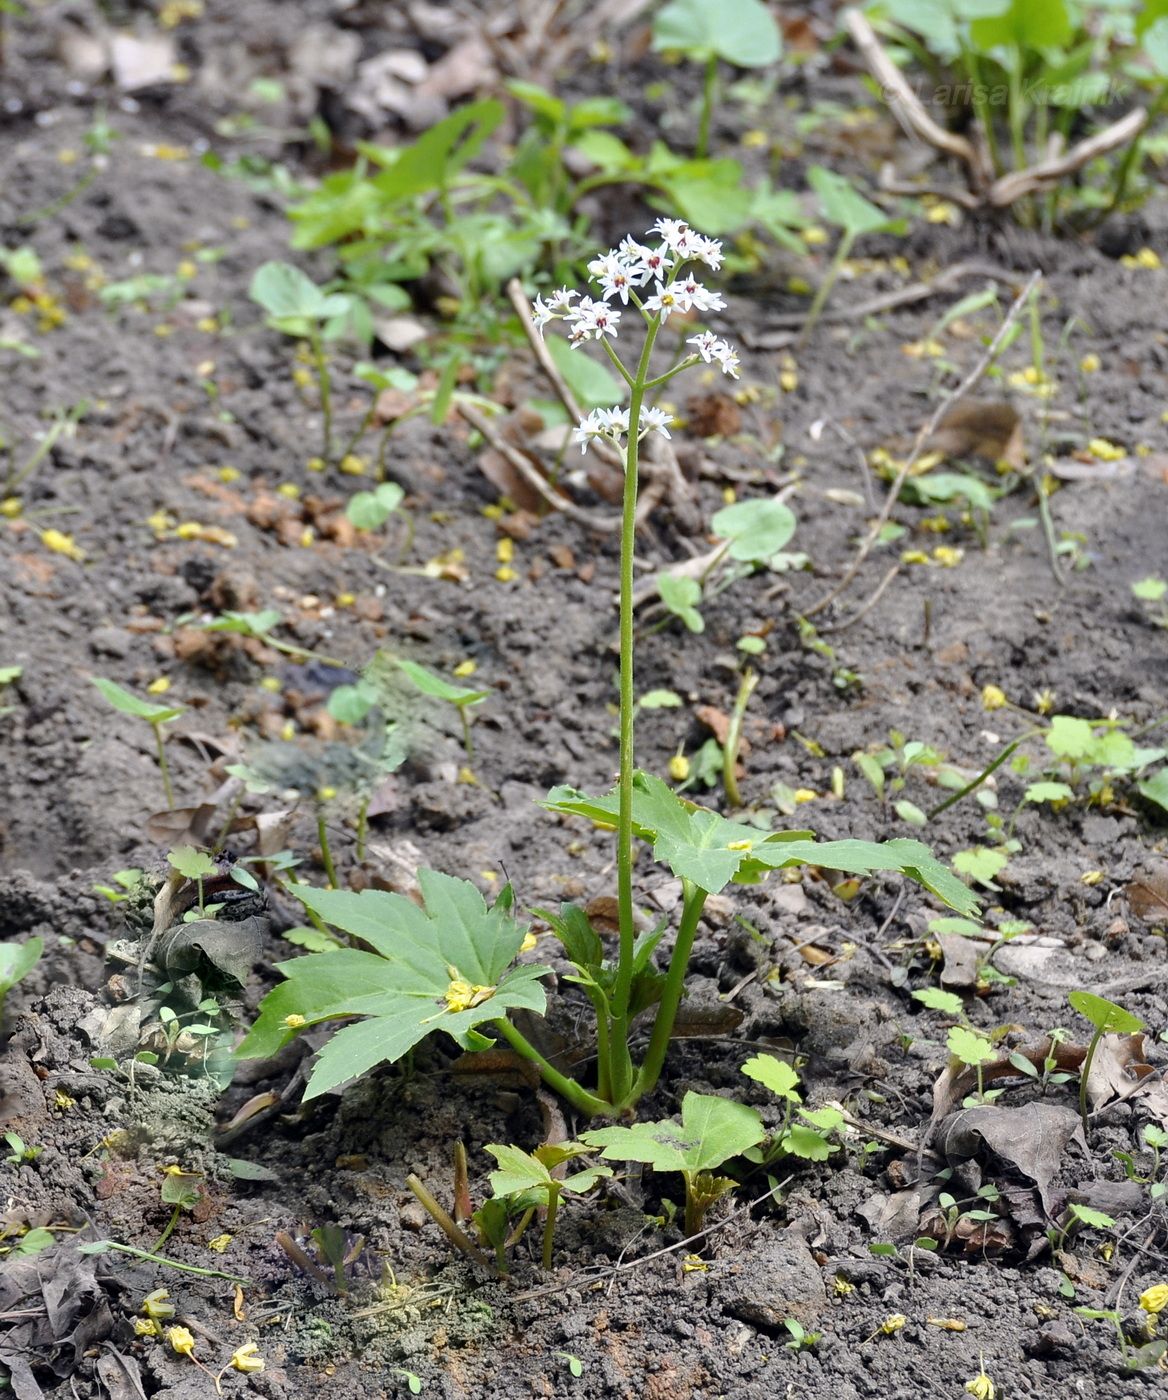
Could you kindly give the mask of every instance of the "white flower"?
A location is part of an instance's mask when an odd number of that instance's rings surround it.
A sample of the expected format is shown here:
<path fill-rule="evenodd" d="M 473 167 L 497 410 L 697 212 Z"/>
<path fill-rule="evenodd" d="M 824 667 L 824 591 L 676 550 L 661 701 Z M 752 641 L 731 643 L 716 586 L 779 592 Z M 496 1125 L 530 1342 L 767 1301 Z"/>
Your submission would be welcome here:
<path fill-rule="evenodd" d="M 674 421 L 673 417 L 665 410 L 657 407 L 642 408 L 639 425 L 641 437 L 651 432 L 657 432 L 667 439 L 672 438 L 668 428 Z"/>
<path fill-rule="evenodd" d="M 595 438 L 605 438 L 619 445 L 620 436 L 628 431 L 628 408 L 616 409 L 598 408 L 593 410 L 583 419 L 574 431 L 574 442 L 580 444 L 582 453 L 586 452 L 591 440 Z"/>
<path fill-rule="evenodd" d="M 645 299 L 644 309 L 651 314 L 656 314 L 660 316 L 662 322 L 666 321 L 672 312 L 685 309 L 682 300 L 672 285 L 665 284 L 658 282 L 654 295 Z"/>
<path fill-rule="evenodd" d="M 608 305 L 606 301 L 583 297 L 578 305 L 568 312 L 565 319 L 571 324 L 570 343 L 575 346 L 589 339 L 599 339 L 606 334 L 616 339 L 621 311 Z"/>
<path fill-rule="evenodd" d="M 675 260 L 669 257 L 669 249 L 663 245 L 658 248 L 650 248 L 640 244 L 628 235 L 621 243 L 616 251 L 634 285 L 644 285 L 655 278 L 662 279 L 673 266 Z"/>
<path fill-rule="evenodd" d="M 689 338 L 686 343 L 695 346 L 702 359 L 707 363 L 712 362 L 715 347 L 720 343 L 718 337 L 711 331 L 705 331 L 696 336 Z"/>
<path fill-rule="evenodd" d="M 593 279 L 601 283 L 605 300 L 617 295 L 627 306 L 630 290 L 637 284 L 617 249 L 613 250 L 589 263 L 589 271 Z"/>
<path fill-rule="evenodd" d="M 537 295 L 532 307 L 532 315 L 533 323 L 543 337 L 543 329 L 550 321 L 563 318 L 570 313 L 572 300 L 580 295 L 577 291 L 564 287 L 550 294 L 546 302 L 542 296 Z"/>
<path fill-rule="evenodd" d="M 713 351 L 713 356 L 718 362 L 723 374 L 728 375 L 736 379 L 739 377 L 739 361 L 738 352 L 727 341 L 718 341 Z"/>
<path fill-rule="evenodd" d="M 717 362 L 723 373 L 738 379 L 739 360 L 737 351 L 726 341 L 717 337 L 713 332 L 707 331 L 688 339 L 686 343 L 695 346 L 697 352 L 706 363 Z"/>
<path fill-rule="evenodd" d="M 700 284 L 690 275 L 671 283 L 671 289 L 677 298 L 679 309 L 686 311 L 693 309 L 703 312 L 713 311 L 725 309 L 725 302 L 719 293 L 711 291 Z"/>
<path fill-rule="evenodd" d="M 684 221 L 665 218 L 661 218 L 646 232 L 659 235 L 669 248 L 686 258 L 692 256 L 692 249 L 695 238 L 698 238 Z"/>
<path fill-rule="evenodd" d="M 723 257 L 722 242 L 695 234 L 693 238 L 693 246 L 689 254 L 691 258 L 701 261 L 715 271 L 720 268 Z"/>

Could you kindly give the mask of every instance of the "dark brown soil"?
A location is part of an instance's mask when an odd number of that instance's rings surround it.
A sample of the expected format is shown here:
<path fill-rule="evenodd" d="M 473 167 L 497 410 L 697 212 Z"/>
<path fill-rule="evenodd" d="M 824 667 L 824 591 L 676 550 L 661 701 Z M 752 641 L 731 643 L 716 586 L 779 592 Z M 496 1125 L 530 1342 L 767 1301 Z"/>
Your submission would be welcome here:
<path fill-rule="evenodd" d="M 272 1397 L 404 1395 L 412 1371 L 430 1396 L 959 1396 L 982 1362 L 1004 1396 L 1129 1397 L 1155 1393 L 1163 1373 L 1123 1371 L 1114 1332 L 1074 1307 L 1135 1309 L 1140 1290 L 1167 1279 L 1165 1218 L 1140 1190 L 1123 1199 L 1117 1226 L 1052 1259 L 1037 1228 L 998 1257 L 977 1251 L 870 1253 L 892 1233 L 869 1225 L 900 1152 L 859 1131 L 832 1163 L 795 1170 L 775 1203 L 744 1209 L 768 1184 L 758 1176 L 721 1207 L 701 1258 L 675 1249 L 680 1229 L 647 1223 L 678 1202 L 679 1182 L 648 1174 L 565 1211 L 552 1275 L 522 1246 L 510 1285 L 487 1280 L 457 1259 L 404 1186 L 410 1171 L 448 1197 L 452 1145 L 467 1143 L 474 1190 L 485 1189 L 487 1142 L 539 1143 L 545 1124 L 529 1090 L 467 1084 L 442 1048 L 216 1145 L 216 1133 L 254 1094 L 284 1085 L 294 1065 L 254 1066 L 222 1096 L 205 1080 L 143 1068 L 136 1081 L 91 1066 L 93 1014 L 108 1004 L 105 944 L 123 935 L 121 909 L 92 890 L 125 866 L 161 872 L 168 843 L 145 829 L 163 802 L 150 731 L 112 713 L 87 678 L 105 675 L 138 692 L 162 675 L 183 708 L 167 749 L 181 806 L 207 800 L 223 776 L 211 766 L 285 727 L 313 763 L 331 674 L 250 643 L 190 658 L 174 628 L 187 615 L 225 607 L 280 609 L 286 638 L 358 669 L 383 646 L 447 673 L 467 659 L 491 697 L 477 712 L 472 786 L 454 719 L 420 722 L 373 826 L 366 876 L 420 862 L 494 888 L 509 877 L 526 908 L 612 891 L 608 838 L 559 823 L 534 805 L 555 782 L 603 791 L 614 773 L 616 540 L 556 515 L 515 543 L 514 582 L 497 582 L 495 497 L 463 425 L 414 419 L 393 436 L 387 464 L 417 527 L 406 565 L 462 550 L 462 581 L 396 569 L 397 538 L 370 546 L 260 527 L 253 504 L 284 483 L 341 503 L 362 481 L 305 471 L 320 422 L 292 381 L 293 344 L 263 327 L 246 289 L 259 263 L 288 256 L 288 224 L 276 191 L 204 167 L 201 150 L 312 161 L 303 136 L 225 135 L 222 123 L 254 77 L 285 77 L 294 35 L 310 21 L 355 37 L 364 55 L 419 44 L 397 7 L 207 1 L 205 16 L 178 27 L 179 56 L 193 77 L 126 97 L 63 63 L 62 37 L 96 23 L 96 6 L 43 4 L 8 26 L 0 157 L 0 239 L 34 247 L 67 317 L 55 330 L 0 308 L 0 341 L 26 334 L 38 357 L 2 350 L 4 436 L 29 444 L 59 410 L 89 405 L 29 482 L 23 519 L 0 520 L 0 662 L 24 671 L 0 696 L 0 937 L 44 936 L 47 956 L 8 1001 L 0 1126 L 43 1150 L 32 1164 L 0 1167 L 8 1221 L 61 1227 L 52 1250 L 2 1260 L 0 1354 L 16 1396 L 207 1396 L 210 1378 L 130 1325 L 145 1293 L 167 1287 L 212 1371 L 254 1339 L 268 1367 L 250 1379 L 228 1370 L 222 1389 Z M 797 355 L 798 388 L 778 393 L 779 352 L 744 353 L 743 383 L 762 390 L 731 439 L 678 438 L 694 499 L 654 513 L 639 548 L 650 568 L 696 553 L 726 487 L 760 495 L 790 483 L 808 570 L 747 578 L 706 605 L 702 636 L 665 628 L 642 642 L 637 689 L 672 688 L 685 706 L 642 714 L 640 765 L 660 774 L 683 739 L 691 755 L 708 735 L 694 711 L 733 705 L 741 635 L 769 631 L 748 723 L 743 801 L 772 807 L 775 784 L 816 794 L 797 814 L 823 837 L 916 835 L 870 792 L 850 756 L 900 731 L 974 774 L 1033 721 L 1034 695 L 1051 689 L 1057 712 L 1153 725 L 1168 707 L 1168 638 L 1130 596 L 1133 581 L 1168 571 L 1165 272 L 1125 266 L 1090 243 L 927 225 L 866 253 L 908 257 L 916 276 L 970 258 L 1002 267 L 1001 297 L 1039 266 L 1047 369 L 1060 387 L 1049 406 L 1006 381 L 1031 362 L 1025 334 L 979 393 L 1015 403 L 1033 465 L 1064 462 L 1099 437 L 1126 447 L 1133 470 L 1065 484 L 1051 498 L 1055 528 L 1078 545 L 1056 581 L 1030 487 L 995 508 L 985 550 L 966 526 L 930 535 L 922 508 L 897 507 L 908 534 L 874 555 L 840 603 L 818 616 L 835 662 L 802 644 L 796 620 L 844 573 L 868 519 L 855 452 L 817 421 L 835 421 L 863 448 L 903 455 L 942 391 L 975 363 L 1000 317 L 980 312 L 942 336 L 951 377 L 902 348 L 927 337 L 951 298 L 866 321 L 823 326 Z M 944 1022 L 909 997 L 937 977 L 923 946 L 933 908 L 915 887 L 873 880 L 849 903 L 813 876 L 738 890 L 705 923 L 694 960 L 696 1002 L 733 995 L 744 1020 L 731 1036 L 678 1042 L 647 1113 L 672 1114 L 687 1088 L 744 1095 L 741 1061 L 762 1044 L 796 1045 L 811 1102 L 840 1101 L 879 1135 L 918 1140 L 945 1060 Z M 1071 988 L 1102 988 L 1148 1022 L 1148 1061 L 1162 1075 L 1167 1009 L 1164 936 L 1128 907 L 1126 885 L 1164 850 L 1163 814 L 1122 792 L 1107 806 L 1021 809 L 1016 853 L 988 897 L 991 922 L 1027 920 L 1053 951 L 970 1005 L 973 1020 L 1033 1044 L 1055 1025 L 1085 1029 L 1065 1002 Z M 76 1242 L 106 1237 L 148 1251 L 163 1230 L 162 1167 L 206 1172 L 205 1198 L 168 1240 L 170 1258 L 248 1280 L 234 1312 L 232 1281 L 176 1272 L 120 1254 L 78 1255 Z M 1126 1101 L 1095 1115 L 1089 1152 L 1071 1146 L 1052 1191 L 1099 1202 L 1148 1115 Z M 274 1238 L 325 1223 L 365 1236 L 373 1262 L 344 1298 L 298 1273 Z M 782 259 L 760 280 L 729 288 L 725 333 L 755 344 L 794 308 Z M 300 73 L 270 126 L 299 131 L 319 107 L 351 138 L 369 131 Z M 174 273 L 191 258 L 196 272 L 150 306 L 103 307 L 92 280 Z M 970 798 L 933 820 L 922 835 L 946 858 L 985 841 L 985 812 Z M 958 566 L 908 565 L 849 627 L 901 550 L 961 547 Z M 156 513 L 229 530 L 235 546 L 156 536 Z M 643 860 L 638 894 L 656 914 L 677 903 L 671 880 Z M 246 995 L 252 1008 L 294 949 L 275 935 Z M 117 136 L 90 183 L 85 138 L 100 110 Z M 315 824 L 306 803 L 287 837 L 315 880 Z M 343 424 L 360 421 L 366 392 L 342 363 L 337 394 Z M 515 350 L 498 383 L 545 396 L 525 351 Z M 842 305 L 897 281 L 886 263 L 839 288 Z M 1028 778 L 998 771 L 998 808 L 1009 821 Z M 810 1351 L 786 1349 L 788 1316 L 824 1335 Z M 344 874 L 354 866 L 352 828 L 338 818 L 331 837 Z M 69 533 L 85 557 L 73 560 L 44 548 L 45 528 Z M 640 230 L 645 210 L 606 206 L 603 223 Z M 942 796 L 917 774 L 904 793 L 926 809 Z M 145 6 L 117 6 L 114 24 L 146 24 Z M 229 1158 L 261 1165 L 261 1180 L 233 1176 Z M 1019 708 L 984 710 L 988 683 Z M 720 138 L 732 143 L 744 123 L 730 107 Z M 554 1017 L 568 1031 L 574 1003 L 565 995 Z M 625 84 L 664 72 L 647 58 Z M 295 919 L 274 897 L 274 930 Z M 856 92 L 823 72 L 824 92 Z M 1048 1098 L 1073 1106 L 1074 1083 Z M 384 1264 L 398 1289 L 377 1291 Z"/>

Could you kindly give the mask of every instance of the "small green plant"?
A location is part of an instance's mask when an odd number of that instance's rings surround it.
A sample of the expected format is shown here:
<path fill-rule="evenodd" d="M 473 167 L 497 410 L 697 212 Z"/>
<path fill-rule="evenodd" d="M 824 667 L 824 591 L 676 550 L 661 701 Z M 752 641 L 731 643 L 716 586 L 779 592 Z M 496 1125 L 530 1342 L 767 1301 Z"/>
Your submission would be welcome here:
<path fill-rule="evenodd" d="M 96 884 L 92 886 L 93 892 L 101 895 L 109 902 L 114 904 L 126 902 L 134 898 L 143 887 L 145 879 L 145 872 L 138 868 L 128 868 L 114 872 L 110 877 L 111 884 Z"/>
<path fill-rule="evenodd" d="M 654 775 L 638 770 L 635 763 L 634 562 L 640 441 L 650 432 L 668 432 L 670 417 L 664 409 L 646 407 L 646 395 L 703 361 L 735 376 L 738 356 L 731 345 L 706 331 L 689 339 L 695 349 L 655 374 L 652 355 L 662 328 L 676 309 L 718 309 L 722 299 L 695 280 L 691 265 L 721 266 L 721 246 L 676 220 L 662 218 L 651 231 L 659 240 L 647 246 L 630 237 L 591 264 L 603 298 L 583 297 L 568 287 L 535 304 L 535 322 L 567 321 L 572 346 L 598 342 L 629 389 L 628 407 L 590 411 L 574 432 L 584 450 L 596 438 L 614 445 L 625 455 L 620 551 L 619 780 L 616 790 L 596 799 L 567 786 L 555 787 L 543 804 L 550 812 L 616 831 L 618 940 L 612 961 L 584 912 L 567 905 L 552 925 L 597 1013 L 597 1074 L 592 1088 L 560 1071 L 531 1043 L 507 1014 L 513 1008 L 544 1014 L 546 966 L 513 964 L 527 932 L 514 918 L 509 885 L 490 910 L 470 882 L 420 870 L 421 908 L 405 897 L 368 889 L 358 894 L 296 886 L 292 892 L 321 920 L 352 935 L 364 946 L 314 954 L 279 965 L 287 980 L 264 999 L 258 1019 L 238 1052 L 243 1057 L 270 1056 L 304 1027 L 335 1020 L 348 1021 L 322 1049 L 306 1091 L 310 1098 L 382 1063 L 397 1061 L 428 1035 L 445 1031 L 465 1048 L 481 1048 L 489 1031 L 536 1066 L 545 1082 L 587 1117 L 628 1113 L 659 1081 L 684 991 L 690 958 L 707 899 L 733 881 L 756 883 L 771 871 L 804 863 L 860 876 L 896 870 L 917 881 L 957 912 L 972 916 L 978 905 L 971 893 L 921 842 L 817 841 L 809 831 L 766 832 L 685 801 Z M 652 954 L 665 932 L 638 936 L 633 881 L 635 841 L 645 842 L 683 884 L 679 923 L 665 973 L 652 966 Z M 625 307 L 645 328 L 633 369 L 612 348 Z M 655 1009 L 641 1063 L 634 1066 L 631 1043 L 634 1014 Z M 471 703 L 472 691 L 453 703 Z"/>
<path fill-rule="evenodd" d="M 929 1008 L 954 1018 L 959 1022 L 948 1031 L 946 1043 L 951 1055 L 955 1061 L 975 1070 L 977 1078 L 977 1094 L 966 1101 L 965 1106 L 992 1101 L 1001 1091 L 997 1090 L 986 1092 L 984 1088 L 984 1066 L 997 1058 L 997 1051 L 991 1037 L 971 1024 L 960 997 L 941 988 L 927 987 L 912 992 L 913 998 Z"/>
<path fill-rule="evenodd" d="M 1168 580 L 1153 576 L 1149 576 L 1132 584 L 1131 589 L 1133 595 L 1143 606 L 1144 612 L 1155 625 L 1162 628 L 1168 628 Z"/>
<path fill-rule="evenodd" d="M 1128 1338 L 1122 1313 L 1116 1309 L 1097 1309 L 1079 1306 L 1074 1309 L 1076 1315 L 1086 1320 L 1097 1320 L 1107 1322 L 1114 1328 L 1119 1346 L 1123 1365 L 1126 1370 L 1142 1370 L 1157 1365 L 1168 1352 L 1168 1341 L 1157 1339 L 1135 1344 Z"/>
<path fill-rule="evenodd" d="M 0 942 L 0 1014 L 2 1014 L 5 1000 L 9 992 L 32 971 L 42 957 L 44 949 L 44 939 L 38 936 L 27 939 L 22 942 Z"/>
<path fill-rule="evenodd" d="M 0 691 L 6 686 L 11 685 L 23 675 L 23 667 L 16 665 L 9 666 L 0 666 Z M 15 711 L 15 706 L 0 704 L 0 718 Z"/>
<path fill-rule="evenodd" d="M 282 641 L 272 635 L 274 629 L 283 623 L 283 616 L 275 608 L 252 612 L 224 611 L 214 618 L 199 624 L 202 630 L 213 633 L 237 635 L 256 640 L 265 646 L 299 660 L 316 659 L 324 664 L 340 668 L 343 663 L 294 644 Z"/>
<path fill-rule="evenodd" d="M 166 1168 L 160 1192 L 162 1204 L 172 1207 L 172 1213 L 160 1237 L 153 1247 L 153 1254 L 161 1251 L 173 1232 L 183 1211 L 192 1211 L 200 1199 L 200 1187 L 204 1180 L 203 1173 L 188 1173 L 175 1166 Z"/>
<path fill-rule="evenodd" d="M 322 458 L 327 463 L 333 459 L 332 379 L 324 342 L 339 335 L 352 308 L 350 296 L 323 291 L 305 274 L 290 264 L 270 260 L 255 271 L 248 294 L 267 314 L 267 324 L 282 333 L 307 342 L 316 374 L 322 423 Z"/>
<path fill-rule="evenodd" d="M 903 232 L 906 225 L 904 219 L 892 218 L 857 192 L 845 178 L 824 167 L 814 165 L 808 173 L 808 181 L 819 197 L 824 218 L 841 229 L 841 235 L 831 262 L 820 283 L 813 298 L 800 334 L 801 344 L 809 337 L 825 307 L 837 280 L 859 237 L 878 232 Z"/>
<path fill-rule="evenodd" d="M 759 1054 L 741 1066 L 742 1073 L 770 1090 L 783 1104 L 784 1118 L 778 1129 L 770 1134 L 764 1146 L 746 1152 L 747 1159 L 768 1166 L 787 1156 L 813 1161 L 825 1161 L 839 1147 L 830 1137 L 844 1126 L 843 1114 L 831 1105 L 815 1110 L 804 1109 L 802 1097 L 798 1090 L 799 1076 L 791 1065 L 768 1054 Z"/>
<path fill-rule="evenodd" d="M 510 1145 L 487 1144 L 485 1150 L 495 1157 L 499 1167 L 488 1175 L 495 1198 L 507 1200 L 509 1214 L 538 1205 L 545 1209 L 542 1255 L 543 1267 L 549 1271 L 552 1267 L 555 1225 L 561 1199 L 564 1193 L 579 1195 L 592 1189 L 600 1179 L 613 1176 L 610 1168 L 596 1165 L 586 1166 L 570 1175 L 556 1177 L 556 1169 L 588 1152 L 590 1148 L 583 1143 L 544 1144 L 531 1153 Z"/>
<path fill-rule="evenodd" d="M 812 1350 L 822 1338 L 823 1332 L 810 1332 L 796 1319 L 792 1317 L 787 1317 L 783 1324 L 789 1334 L 790 1339 L 783 1344 L 785 1348 L 797 1352 L 805 1350 Z"/>
<path fill-rule="evenodd" d="M 9 1131 L 2 1135 L 11 1153 L 4 1159 L 7 1164 L 17 1167 L 34 1162 L 41 1155 L 43 1148 L 28 1146 L 17 1133 Z"/>
<path fill-rule="evenodd" d="M 706 66 L 695 156 L 701 159 L 708 154 L 711 117 L 715 103 L 719 60 L 740 68 L 765 67 L 778 62 L 782 54 L 781 34 L 775 19 L 762 0 L 723 0 L 715 7 L 703 0 L 671 0 L 656 13 L 653 24 L 653 46 L 655 50 L 678 53 Z"/>
<path fill-rule="evenodd" d="M 1146 1029 L 1144 1021 L 1115 1003 L 1085 990 L 1068 993 L 1068 1001 L 1072 1008 L 1087 1019 L 1094 1029 L 1080 1071 L 1080 1084 L 1079 1103 L 1084 1135 L 1088 1135 L 1088 1093 L 1091 1067 L 1100 1042 L 1105 1034 L 1130 1035 Z"/>
<path fill-rule="evenodd" d="M 90 407 L 87 401 L 81 401 L 67 409 L 57 409 L 49 426 L 37 436 L 36 445 L 30 445 L 23 460 L 17 459 L 15 448 L 9 441 L 7 433 L 0 431 L 0 498 L 3 502 L 4 514 L 14 515 L 22 512 L 21 492 L 35 472 L 50 456 L 57 444 L 64 438 L 71 438 Z"/>
<path fill-rule="evenodd" d="M 122 714 L 143 720 L 150 726 L 155 738 L 159 768 L 168 809 L 173 810 L 175 805 L 174 796 L 165 749 L 164 725 L 186 713 L 183 708 L 158 704 L 140 698 L 109 679 L 98 677 L 90 677 L 92 682 L 111 705 Z"/>
<path fill-rule="evenodd" d="M 683 1099 L 680 1124 L 672 1120 L 604 1128 L 586 1132 L 582 1140 L 589 1147 L 601 1149 L 601 1156 L 610 1161 L 633 1161 L 647 1164 L 657 1170 L 682 1174 L 686 1192 L 685 1231 L 687 1238 L 700 1234 L 708 1208 L 738 1184 L 733 1179 L 714 1175 L 715 1169 L 761 1143 L 766 1133 L 758 1111 L 730 1099 L 688 1091 Z"/>

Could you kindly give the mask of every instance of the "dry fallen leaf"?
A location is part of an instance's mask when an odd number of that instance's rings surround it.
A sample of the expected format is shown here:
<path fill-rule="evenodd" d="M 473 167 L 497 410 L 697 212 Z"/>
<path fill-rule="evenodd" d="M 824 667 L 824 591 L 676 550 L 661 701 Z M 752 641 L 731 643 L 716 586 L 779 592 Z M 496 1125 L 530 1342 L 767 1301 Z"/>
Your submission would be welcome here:
<path fill-rule="evenodd" d="M 1021 421 L 1015 409 L 1006 403 L 967 398 L 957 404 L 943 416 L 936 430 L 925 444 L 925 451 L 943 453 L 948 459 L 979 457 L 991 462 L 1006 461 L 1013 469 L 1021 471 L 1025 464 L 1025 453 Z"/>
<path fill-rule="evenodd" d="M 1168 922 L 1168 865 L 1159 865 L 1137 872 L 1128 885 L 1126 892 L 1131 909 L 1141 919 L 1150 923 Z"/>
<path fill-rule="evenodd" d="M 935 1138 L 935 1146 L 952 1166 L 978 1155 L 985 1147 L 1037 1185 L 1044 1207 L 1049 1209 L 1048 1188 L 1061 1167 L 1068 1147 L 1074 1143 L 1087 1153 L 1079 1115 L 1072 1107 L 1039 1102 L 1015 1107 L 981 1105 L 952 1114 L 939 1125 Z"/>

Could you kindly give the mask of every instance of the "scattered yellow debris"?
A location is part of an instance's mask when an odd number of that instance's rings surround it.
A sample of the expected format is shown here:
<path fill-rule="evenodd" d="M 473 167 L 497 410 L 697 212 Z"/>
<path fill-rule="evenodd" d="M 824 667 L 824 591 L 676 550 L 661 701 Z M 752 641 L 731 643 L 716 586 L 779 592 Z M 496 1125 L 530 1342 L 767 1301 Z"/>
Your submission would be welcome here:
<path fill-rule="evenodd" d="M 10 519 L 15 519 L 21 514 L 22 508 L 22 503 L 18 497 L 13 496 L 0 500 L 0 516 Z"/>
<path fill-rule="evenodd" d="M 141 1337 L 148 1336 L 161 1336 L 161 1329 L 158 1323 L 152 1318 L 134 1318 L 133 1323 L 133 1329 L 136 1335 Z"/>
<path fill-rule="evenodd" d="M 508 537 L 502 537 L 496 543 L 496 557 L 499 562 L 504 564 L 512 562 L 514 555 L 514 541 Z"/>
<path fill-rule="evenodd" d="M 150 1292 L 143 1300 L 140 1311 L 153 1320 L 166 1319 L 175 1315 L 176 1309 L 174 1304 L 169 1301 L 169 1293 L 164 1287 Z"/>
<path fill-rule="evenodd" d="M 1088 443 L 1088 451 L 1098 460 L 1108 462 L 1123 460 L 1127 454 L 1125 449 L 1105 439 L 1095 438 Z"/>
<path fill-rule="evenodd" d="M 166 1339 L 172 1350 L 178 1354 L 194 1358 L 195 1340 L 193 1334 L 184 1326 L 172 1326 L 166 1330 Z"/>
<path fill-rule="evenodd" d="M 930 1317 L 926 1319 L 929 1324 L 946 1331 L 957 1332 L 963 1332 L 967 1329 L 967 1325 L 963 1320 L 952 1318 L 942 1318 Z"/>
<path fill-rule="evenodd" d="M 337 467 L 343 474 L 355 476 L 366 475 L 367 465 L 364 459 L 356 454 L 350 453 L 343 456 Z"/>
<path fill-rule="evenodd" d="M 829 236 L 826 230 L 819 226 L 812 225 L 802 230 L 801 236 L 806 244 L 811 247 L 821 246 L 829 242 Z"/>
<path fill-rule="evenodd" d="M 75 544 L 72 535 L 51 528 L 42 531 L 40 536 L 41 542 L 51 552 L 63 555 L 77 562 L 82 561 L 85 557 L 85 552 Z"/>
<path fill-rule="evenodd" d="M 291 1013 L 283 1018 L 283 1024 L 290 1029 L 297 1029 L 302 1027 L 307 1023 L 306 1019 L 302 1014 L 296 1013 Z"/>
<path fill-rule="evenodd" d="M 1150 1287 L 1140 1294 L 1138 1300 L 1140 1308 L 1156 1317 L 1168 1307 L 1168 1283 L 1160 1283 Z"/>
<path fill-rule="evenodd" d="M 1161 259 L 1153 249 L 1145 246 L 1137 251 L 1134 255 L 1123 255 L 1119 260 L 1124 267 L 1150 270 L 1156 270 L 1162 267 Z"/>
<path fill-rule="evenodd" d="M 990 1378 L 982 1371 L 975 1377 L 965 1383 L 964 1390 L 977 1400 L 995 1400 L 996 1394 L 996 1388 Z"/>
<path fill-rule="evenodd" d="M 991 684 L 983 686 L 981 698 L 983 708 L 989 712 L 1003 708 L 1007 703 L 1006 693 L 998 686 Z"/>
<path fill-rule="evenodd" d="M 233 1353 L 229 1364 L 238 1371 L 247 1374 L 257 1373 L 264 1370 L 265 1362 L 259 1354 L 258 1344 L 254 1342 L 249 1342 L 240 1347 Z"/>
<path fill-rule="evenodd" d="M 171 687 L 171 682 L 169 678 L 164 676 L 160 676 L 148 684 L 146 688 L 148 694 L 157 695 L 165 694 Z"/>
<path fill-rule="evenodd" d="M 740 139 L 743 146 L 748 149 L 763 149 L 768 145 L 769 137 L 765 131 L 760 129 L 749 129 L 743 133 Z"/>
<path fill-rule="evenodd" d="M 1104 872 L 1099 870 L 1089 870 L 1081 874 L 1080 879 L 1081 883 L 1088 886 L 1095 886 L 1101 883 L 1104 878 Z"/>
<path fill-rule="evenodd" d="M 233 1237 L 230 1233 L 223 1233 L 208 1241 L 208 1248 L 217 1253 L 224 1253 L 227 1249 L 232 1241 Z"/>
<path fill-rule="evenodd" d="M 805 278 L 796 275 L 792 275 L 787 278 L 786 287 L 787 291 L 793 295 L 797 295 L 806 296 L 811 294 L 812 288 L 810 284 Z"/>
<path fill-rule="evenodd" d="M 794 791 L 794 800 L 796 804 L 805 804 L 817 800 L 819 795 L 815 790 L 804 788 L 799 788 Z"/>
<path fill-rule="evenodd" d="M 668 769 L 669 775 L 675 782 L 682 782 L 689 778 L 691 769 L 690 760 L 683 754 L 676 754 L 669 760 Z"/>
<path fill-rule="evenodd" d="M 1082 357 L 1079 367 L 1082 372 L 1086 374 L 1095 373 L 1099 371 L 1101 367 L 1101 360 L 1098 354 L 1091 352 Z"/>
<path fill-rule="evenodd" d="M 301 494 L 301 489 L 298 484 L 291 482 L 285 482 L 279 484 L 276 488 L 276 494 L 284 498 L 291 500 L 298 500 Z"/>
<path fill-rule="evenodd" d="M 448 1009 L 456 1013 L 479 1006 L 494 994 L 495 987 L 472 984 L 464 979 L 456 978 L 450 982 L 444 997 Z"/>
<path fill-rule="evenodd" d="M 538 944 L 538 939 L 534 932 L 529 931 L 525 936 L 520 945 L 519 952 L 529 952 L 534 950 Z"/>
<path fill-rule="evenodd" d="M 964 557 L 964 550 L 958 547 L 943 545 L 937 545 L 932 552 L 932 559 L 941 566 L 948 568 L 956 567 Z"/>
<path fill-rule="evenodd" d="M 957 206 L 949 201 L 941 199 L 936 199 L 927 203 L 925 218 L 927 222 L 934 224 L 941 224 L 956 226 L 960 221 L 960 214 Z"/>
<path fill-rule="evenodd" d="M 474 674 L 477 669 L 477 663 L 472 659 L 468 658 L 457 665 L 453 670 L 453 675 L 459 678 L 465 678 Z"/>
<path fill-rule="evenodd" d="M 505 583 L 514 581 L 518 576 L 515 570 L 508 565 L 501 565 L 495 572 L 495 576 L 498 581 Z"/>

